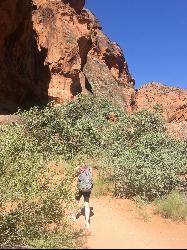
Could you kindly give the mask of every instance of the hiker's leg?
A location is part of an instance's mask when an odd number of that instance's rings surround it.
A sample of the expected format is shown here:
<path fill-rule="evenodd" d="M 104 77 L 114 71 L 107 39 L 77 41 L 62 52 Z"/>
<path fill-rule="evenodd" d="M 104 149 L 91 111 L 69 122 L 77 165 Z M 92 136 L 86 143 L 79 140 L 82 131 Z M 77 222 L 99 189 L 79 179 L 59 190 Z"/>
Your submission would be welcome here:
<path fill-rule="evenodd" d="M 90 214 L 90 210 L 89 203 L 88 202 L 84 202 L 85 210 L 85 222 L 86 228 L 89 228 L 90 222 L 89 224 Z"/>
<path fill-rule="evenodd" d="M 90 208 L 89 203 L 90 193 L 84 193 L 83 196 L 84 196 L 84 200 L 85 214 L 85 222 L 86 228 L 89 228 L 90 222 L 89 224 L 90 218 Z"/>

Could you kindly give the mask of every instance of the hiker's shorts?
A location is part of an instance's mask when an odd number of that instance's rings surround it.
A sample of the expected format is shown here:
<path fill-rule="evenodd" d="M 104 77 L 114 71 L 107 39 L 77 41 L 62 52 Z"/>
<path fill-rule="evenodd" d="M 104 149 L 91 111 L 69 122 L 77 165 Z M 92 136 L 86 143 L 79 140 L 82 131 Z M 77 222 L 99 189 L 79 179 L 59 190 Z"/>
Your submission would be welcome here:
<path fill-rule="evenodd" d="M 83 192 L 79 190 L 79 192 L 78 190 L 75 196 L 75 198 L 78 202 L 80 200 L 83 195 L 84 198 L 84 202 L 89 202 L 90 194 L 91 196 L 91 191 L 89 192 Z"/>

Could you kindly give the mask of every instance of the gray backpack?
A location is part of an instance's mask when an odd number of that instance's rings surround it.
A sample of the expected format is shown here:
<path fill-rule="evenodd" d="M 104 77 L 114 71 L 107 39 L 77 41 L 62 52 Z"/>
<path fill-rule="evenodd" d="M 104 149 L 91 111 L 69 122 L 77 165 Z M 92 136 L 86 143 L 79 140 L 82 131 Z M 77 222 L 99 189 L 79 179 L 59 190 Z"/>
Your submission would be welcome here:
<path fill-rule="evenodd" d="M 82 170 L 81 174 L 78 176 L 78 180 L 77 185 L 78 189 L 83 192 L 91 192 L 92 186 L 93 188 L 93 183 L 92 174 L 89 167 L 85 168 L 87 169 Z"/>

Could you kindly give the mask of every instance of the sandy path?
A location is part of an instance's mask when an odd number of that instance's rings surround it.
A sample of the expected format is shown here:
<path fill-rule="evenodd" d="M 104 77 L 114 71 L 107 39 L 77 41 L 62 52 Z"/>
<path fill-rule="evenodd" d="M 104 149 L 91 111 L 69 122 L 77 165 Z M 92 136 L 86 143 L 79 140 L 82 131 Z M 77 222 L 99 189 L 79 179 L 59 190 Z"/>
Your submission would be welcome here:
<path fill-rule="evenodd" d="M 145 222 L 140 218 L 134 205 L 129 200 L 121 200 L 107 197 L 97 198 L 91 199 L 90 206 L 93 207 L 91 219 L 91 235 L 87 237 L 87 242 L 84 248 L 95 249 L 143 249 L 187 249 L 187 225 L 183 223 L 176 223 L 169 220 L 162 219 L 160 216 L 152 215 L 149 222 Z M 77 222 L 80 225 L 84 225 L 84 217 L 80 216 Z"/>

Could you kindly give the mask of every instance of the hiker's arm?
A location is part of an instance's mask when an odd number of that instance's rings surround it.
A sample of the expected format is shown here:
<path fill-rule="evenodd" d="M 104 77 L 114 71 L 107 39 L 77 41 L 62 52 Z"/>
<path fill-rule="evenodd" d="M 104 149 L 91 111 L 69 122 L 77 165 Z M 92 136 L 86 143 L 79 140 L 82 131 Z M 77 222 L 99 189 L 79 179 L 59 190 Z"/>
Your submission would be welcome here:
<path fill-rule="evenodd" d="M 76 172 L 75 175 L 75 177 L 78 177 L 79 176 L 79 172 Z"/>

